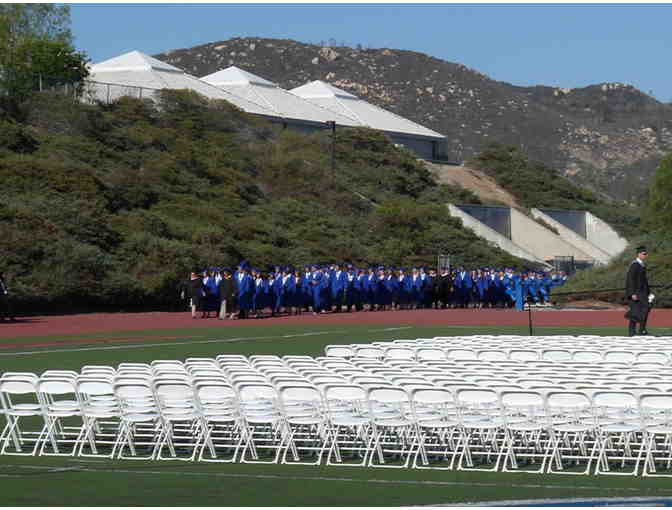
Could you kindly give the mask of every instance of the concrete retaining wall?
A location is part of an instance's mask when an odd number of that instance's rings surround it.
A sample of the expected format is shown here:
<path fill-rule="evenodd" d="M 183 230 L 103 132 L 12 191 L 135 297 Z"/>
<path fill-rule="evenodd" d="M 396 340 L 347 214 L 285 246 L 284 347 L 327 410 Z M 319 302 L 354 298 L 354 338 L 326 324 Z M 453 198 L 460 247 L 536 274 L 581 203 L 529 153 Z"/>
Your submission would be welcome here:
<path fill-rule="evenodd" d="M 493 243 L 501 249 L 515 256 L 547 265 L 544 260 L 536 256 L 531 252 L 526 250 L 470 215 L 463 211 L 458 207 L 452 204 L 448 204 L 449 211 L 451 216 L 459 218 L 462 220 L 464 226 L 473 230 L 476 235 Z"/>
<path fill-rule="evenodd" d="M 534 218 L 540 218 L 558 231 L 558 235 L 565 241 L 587 254 L 599 264 L 606 264 L 611 257 L 610 254 L 596 246 L 592 243 L 550 216 L 535 208 L 532 208 L 531 213 Z"/>
<path fill-rule="evenodd" d="M 572 256 L 577 260 L 591 260 L 594 258 L 583 251 L 564 240 L 553 232 L 517 210 L 512 208 L 511 211 L 511 227 L 512 241 L 517 245 L 529 252 L 533 253 L 539 258 L 543 260 L 551 260 L 558 256 Z"/>
<path fill-rule="evenodd" d="M 599 246 L 602 250 L 607 252 L 611 257 L 615 257 L 624 251 L 628 244 L 627 240 L 622 237 L 608 224 L 599 218 L 586 211 L 586 227 L 587 239 L 595 245 Z"/>

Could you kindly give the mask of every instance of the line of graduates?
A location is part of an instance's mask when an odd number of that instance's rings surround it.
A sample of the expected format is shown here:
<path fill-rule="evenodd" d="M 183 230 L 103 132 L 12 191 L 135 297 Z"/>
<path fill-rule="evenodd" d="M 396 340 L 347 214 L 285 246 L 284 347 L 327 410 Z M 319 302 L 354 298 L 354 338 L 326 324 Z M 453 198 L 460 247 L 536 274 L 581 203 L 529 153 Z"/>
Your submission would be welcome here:
<path fill-rule="evenodd" d="M 467 270 L 462 267 L 450 271 L 446 268 L 439 272 L 426 267 L 400 268 L 389 266 L 357 268 L 350 264 L 311 265 L 302 268 L 276 266 L 266 271 L 251 267 L 243 261 L 233 273 L 229 268 L 204 270 L 201 276 L 194 274 L 188 286 L 192 307 L 192 317 L 198 312 L 207 318 L 213 311 L 220 319 L 258 317 L 268 315 L 339 312 L 393 310 L 428 308 L 515 308 L 522 310 L 526 301 L 541 304 L 547 303 L 552 289 L 565 283 L 568 277 L 563 273 L 516 272 L 510 267 L 503 271 L 487 268 Z"/>

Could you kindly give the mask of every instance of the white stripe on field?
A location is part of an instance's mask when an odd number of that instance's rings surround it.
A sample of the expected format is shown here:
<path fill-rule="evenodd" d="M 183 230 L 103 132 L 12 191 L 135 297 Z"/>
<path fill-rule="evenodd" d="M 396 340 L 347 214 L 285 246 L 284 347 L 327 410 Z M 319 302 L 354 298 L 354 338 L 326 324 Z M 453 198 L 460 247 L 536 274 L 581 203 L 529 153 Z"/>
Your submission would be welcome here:
<path fill-rule="evenodd" d="M 334 330 L 330 331 L 323 331 L 303 333 L 269 336 L 245 337 L 237 337 L 225 339 L 181 342 L 180 341 L 153 343 L 143 343 L 108 346 L 85 347 L 79 348 L 45 349 L 44 350 L 8 352 L 0 352 L 0 357 L 5 356 L 31 355 L 45 353 L 77 352 L 94 351 L 119 350 L 157 347 L 177 345 L 188 345 L 218 343 L 231 343 L 249 340 L 279 339 L 315 336 L 336 333 L 348 333 L 348 330 Z M 389 331 L 412 328 L 413 326 L 379 329 L 368 330 L 365 332 L 376 332 Z M 193 337 L 185 337 L 185 340 L 192 338 L 200 338 L 203 336 L 197 336 Z"/>
<path fill-rule="evenodd" d="M 641 489 L 634 487 L 615 487 L 567 485 L 535 484 L 490 483 L 466 481 L 462 482 L 450 481 L 404 480 L 372 479 L 363 479 L 344 477 L 308 476 L 291 476 L 268 474 L 251 474 L 237 473 L 178 471 L 167 470 L 163 471 L 135 469 L 102 469 L 95 467 L 76 467 L 63 469 L 62 467 L 52 466 L 4 465 L 4 467 L 15 469 L 31 469 L 36 470 L 45 469 L 47 474 L 59 469 L 63 471 L 101 473 L 141 474 L 160 475 L 195 476 L 210 476 L 220 478 L 238 478 L 279 480 L 314 481 L 322 481 L 408 485 L 435 486 L 510 487 L 520 489 L 550 489 L 616 491 L 636 492 Z M 672 488 L 657 488 L 656 490 L 664 492 L 672 492 Z"/>
<path fill-rule="evenodd" d="M 171 342 L 151 343 L 143 343 L 109 346 L 88 347 L 80 348 L 49 349 L 32 351 L 6 352 L 0 352 L 0 356 L 27 355 L 46 353 L 75 352 L 92 351 L 118 350 L 144 348 L 177 345 L 187 345 L 217 343 L 230 343 L 248 340 L 276 339 L 322 335 L 332 333 L 342 333 L 346 331 L 325 331 L 321 332 L 314 332 L 289 335 L 269 336 L 247 337 L 236 337 L 227 339 L 181 342 L 177 341 Z M 199 337 L 185 337 L 185 339 L 194 338 L 201 338 Z"/>

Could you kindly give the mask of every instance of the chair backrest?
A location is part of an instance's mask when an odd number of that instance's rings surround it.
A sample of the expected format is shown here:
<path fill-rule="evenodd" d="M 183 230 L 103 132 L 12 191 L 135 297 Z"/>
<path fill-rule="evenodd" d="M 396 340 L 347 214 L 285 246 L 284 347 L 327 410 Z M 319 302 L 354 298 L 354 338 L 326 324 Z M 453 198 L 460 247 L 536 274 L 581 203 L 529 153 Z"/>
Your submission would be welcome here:
<path fill-rule="evenodd" d="M 635 357 L 634 353 L 630 351 L 618 350 L 609 350 L 604 353 L 604 360 L 607 362 L 628 363 L 627 364 L 631 363 L 635 361 Z"/>
<path fill-rule="evenodd" d="M 572 353 L 572 360 L 576 362 L 600 362 L 603 360 L 603 356 L 601 352 L 597 351 L 583 350 L 577 350 Z"/>
<path fill-rule="evenodd" d="M 323 417 L 325 406 L 322 395 L 316 387 L 305 385 L 295 385 L 281 388 L 278 392 L 281 412 L 287 417 L 300 416 Z"/>
<path fill-rule="evenodd" d="M 592 400 L 594 408 L 621 409 L 633 409 L 637 408 L 638 404 L 637 398 L 630 392 L 621 391 L 597 390 L 592 395 Z"/>
<path fill-rule="evenodd" d="M 275 387 L 269 384 L 253 383 L 248 383 L 246 382 L 239 385 L 234 385 L 234 388 L 238 394 L 240 402 L 263 400 L 274 402 L 277 402 L 277 393 Z"/>
<path fill-rule="evenodd" d="M 232 406 L 236 404 L 238 399 L 237 394 L 231 385 L 224 382 L 210 380 L 194 381 L 194 394 L 195 396 L 202 406 L 213 403 L 222 404 L 227 404 Z"/>
<path fill-rule="evenodd" d="M 543 360 L 555 362 L 564 362 L 572 360 L 572 354 L 569 350 L 561 349 L 543 349 L 541 355 L 541 359 Z"/>
<path fill-rule="evenodd" d="M 113 376 L 116 374 L 116 370 L 112 366 L 92 365 L 85 365 L 80 371 L 80 375 L 85 375 L 93 373 L 97 374 L 101 374 L 105 373 Z"/>
<path fill-rule="evenodd" d="M 473 349 L 459 348 L 447 348 L 446 353 L 448 359 L 453 360 L 478 360 L 477 354 Z"/>
<path fill-rule="evenodd" d="M 356 356 L 360 358 L 369 358 L 379 360 L 384 357 L 384 350 L 380 348 L 376 347 L 366 346 L 359 346 L 356 350 Z"/>
<path fill-rule="evenodd" d="M 585 392 L 571 391 L 551 391 L 546 394 L 546 405 L 551 409 L 566 411 L 586 410 L 591 408 L 593 404 L 589 396 Z"/>
<path fill-rule="evenodd" d="M 460 404 L 472 407 L 486 407 L 499 406 L 499 397 L 497 392 L 490 389 L 468 388 L 460 388 L 456 390 L 455 395 L 456 401 Z"/>
<path fill-rule="evenodd" d="M 480 350 L 477 354 L 478 359 L 484 361 L 508 361 L 508 356 L 506 351 L 500 350 Z"/>
<path fill-rule="evenodd" d="M 512 360 L 524 362 L 531 361 L 536 361 L 540 359 L 540 355 L 538 351 L 529 349 L 511 349 L 509 352 L 509 359 Z"/>
<path fill-rule="evenodd" d="M 423 361 L 430 360 L 446 360 L 447 356 L 446 352 L 442 349 L 433 347 L 416 347 L 416 358 Z"/>
<path fill-rule="evenodd" d="M 672 394 L 643 393 L 638 397 L 639 404 L 639 408 L 645 415 L 645 417 L 652 416 L 656 417 L 659 423 L 660 421 L 669 423 L 670 419 L 672 416 Z"/>
<path fill-rule="evenodd" d="M 111 381 L 100 377 L 86 375 L 82 375 L 76 379 L 76 389 L 78 394 L 86 396 L 91 396 L 114 395 L 114 387 Z"/>
<path fill-rule="evenodd" d="M 415 360 L 415 350 L 413 347 L 395 346 L 390 347 L 386 348 L 384 352 L 384 358 L 387 360 Z"/>
<path fill-rule="evenodd" d="M 660 363 L 664 365 L 669 365 L 670 361 L 668 354 L 661 352 L 638 352 L 636 355 L 636 362 L 656 363 Z"/>
<path fill-rule="evenodd" d="M 389 418 L 393 417 L 387 413 L 394 412 L 397 417 L 404 417 L 411 412 L 409 394 L 403 389 L 390 386 L 376 386 L 367 389 L 367 401 L 370 415 L 374 418 L 382 413 L 384 417 Z"/>

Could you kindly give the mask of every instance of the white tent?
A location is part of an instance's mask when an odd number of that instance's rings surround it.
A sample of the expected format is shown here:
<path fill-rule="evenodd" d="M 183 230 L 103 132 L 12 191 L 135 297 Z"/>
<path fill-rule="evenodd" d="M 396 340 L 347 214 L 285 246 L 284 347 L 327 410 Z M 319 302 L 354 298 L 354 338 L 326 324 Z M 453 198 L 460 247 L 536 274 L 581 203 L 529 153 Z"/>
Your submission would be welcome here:
<path fill-rule="evenodd" d="M 446 142 L 445 136 L 400 116 L 365 101 L 356 96 L 325 82 L 317 80 L 291 90 L 291 93 L 312 103 L 347 117 L 365 126 L 386 132 L 395 142 L 400 143 L 412 149 L 424 157 L 431 159 L 437 159 L 437 151 L 440 152 Z"/>
<path fill-rule="evenodd" d="M 200 80 L 169 64 L 162 62 L 139 51 L 133 51 L 91 66 L 84 98 L 94 99 L 109 102 L 126 95 L 142 98 L 152 98 L 158 89 L 187 89 L 195 91 L 210 99 L 218 99 L 227 100 L 248 113 L 273 116 L 273 112 L 262 105 L 230 93 Z"/>
<path fill-rule="evenodd" d="M 290 122 L 299 120 L 323 124 L 329 121 L 335 121 L 337 125 L 350 126 L 360 126 L 360 122 L 346 115 L 327 109 L 308 101 L 281 88 L 276 84 L 234 66 L 232 66 L 201 78 L 201 80 L 230 93 L 261 105 L 274 112 L 275 116 Z"/>

